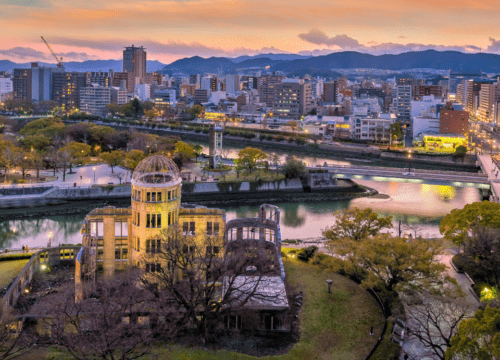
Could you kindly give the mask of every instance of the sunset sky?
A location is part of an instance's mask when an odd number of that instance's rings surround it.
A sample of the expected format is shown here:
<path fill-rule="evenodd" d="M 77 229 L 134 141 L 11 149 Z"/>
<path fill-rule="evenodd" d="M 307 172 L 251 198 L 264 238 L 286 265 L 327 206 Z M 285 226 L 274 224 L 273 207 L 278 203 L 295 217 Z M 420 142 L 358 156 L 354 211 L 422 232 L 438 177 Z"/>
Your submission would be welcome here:
<path fill-rule="evenodd" d="M 46 38 L 55 52 L 62 55 L 66 61 L 96 59 L 121 59 L 123 46 L 146 46 L 149 58 L 168 63 L 180 58 L 194 56 L 235 56 L 270 52 L 277 53 L 324 54 L 344 50 L 354 50 L 375 54 L 394 53 L 431 48 L 442 50 L 448 49 L 469 52 L 482 52 L 500 53 L 500 7 L 498 1 L 454 0 L 381 0 L 188 0 L 0 0 L 0 58 L 20 62 L 53 60 L 41 40 L 40 34 Z"/>

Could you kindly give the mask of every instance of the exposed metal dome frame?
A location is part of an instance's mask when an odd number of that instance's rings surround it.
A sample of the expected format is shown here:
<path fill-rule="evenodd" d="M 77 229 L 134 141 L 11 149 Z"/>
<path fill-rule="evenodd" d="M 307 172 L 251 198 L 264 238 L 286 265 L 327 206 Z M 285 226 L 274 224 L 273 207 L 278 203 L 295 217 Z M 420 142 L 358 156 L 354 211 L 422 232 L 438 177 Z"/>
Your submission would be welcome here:
<path fill-rule="evenodd" d="M 176 164 L 169 158 L 163 155 L 151 155 L 142 160 L 135 169 L 132 176 L 132 182 L 134 185 L 151 186 L 153 187 L 160 186 L 167 184 L 177 183 L 181 181 L 180 172 Z"/>

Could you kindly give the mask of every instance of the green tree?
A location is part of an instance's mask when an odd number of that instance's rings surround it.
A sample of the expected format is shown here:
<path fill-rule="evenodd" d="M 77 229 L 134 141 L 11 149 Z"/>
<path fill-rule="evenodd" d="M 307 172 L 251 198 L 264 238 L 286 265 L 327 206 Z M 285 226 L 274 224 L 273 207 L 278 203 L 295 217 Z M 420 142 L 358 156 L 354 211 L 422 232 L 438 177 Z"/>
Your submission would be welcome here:
<path fill-rule="evenodd" d="M 113 150 L 115 151 L 108 152 L 104 152 L 100 154 L 100 158 L 107 164 L 111 167 L 112 171 L 113 174 L 114 172 L 114 167 L 123 164 L 125 157 L 125 152 L 121 150 Z"/>
<path fill-rule="evenodd" d="M 204 108 L 202 105 L 198 104 L 197 104 L 193 106 L 189 109 L 189 112 L 193 118 L 200 117 L 204 112 Z"/>
<path fill-rule="evenodd" d="M 467 152 L 467 147 L 463 145 L 461 145 L 457 147 L 456 146 L 455 151 L 452 156 L 453 156 L 454 159 L 459 158 L 462 160 L 462 164 Z"/>
<path fill-rule="evenodd" d="M 122 114 L 126 117 L 130 117 L 134 115 L 134 111 L 130 102 L 128 103 L 123 105 L 119 107 L 118 112 Z"/>
<path fill-rule="evenodd" d="M 114 103 L 110 103 L 105 106 L 105 108 L 112 114 L 110 115 L 114 117 L 116 113 L 118 113 L 120 109 L 120 106 L 118 104 Z"/>
<path fill-rule="evenodd" d="M 277 175 L 279 171 L 280 159 L 279 155 L 272 153 L 269 158 L 270 159 L 270 163 L 275 167 L 276 173 Z"/>
<path fill-rule="evenodd" d="M 153 110 L 155 107 L 155 103 L 151 101 L 148 100 L 143 103 L 144 111 L 146 111 Z"/>
<path fill-rule="evenodd" d="M 466 237 L 470 234 L 473 227 L 476 226 L 480 226 L 494 228 L 500 228 L 500 204 L 487 201 L 483 201 L 465 205 L 463 209 L 454 209 L 441 220 L 439 229 L 446 239 L 451 240 L 458 245 L 462 245 Z"/>
<path fill-rule="evenodd" d="M 67 148 L 71 151 L 73 158 L 77 159 L 79 162 L 83 164 L 85 158 L 90 155 L 92 149 L 90 145 L 72 141 L 73 142 L 68 143 Z"/>
<path fill-rule="evenodd" d="M 283 172 L 286 178 L 289 179 L 299 178 L 303 178 L 307 175 L 307 170 L 304 163 L 302 161 L 294 159 L 288 159 L 285 163 L 283 167 Z"/>
<path fill-rule="evenodd" d="M 194 144 L 193 147 L 193 149 L 195 153 L 196 161 L 198 161 L 198 157 L 201 156 L 203 150 L 203 146 L 202 146 L 199 144 Z"/>
<path fill-rule="evenodd" d="M 178 141 L 175 145 L 175 153 L 182 157 L 182 161 L 183 163 L 188 160 L 193 159 L 191 158 L 195 157 L 195 152 L 193 148 L 188 144 L 184 142 L 180 141 Z"/>
<path fill-rule="evenodd" d="M 139 162 L 145 158 L 145 155 L 143 151 L 139 150 L 130 150 L 125 156 L 124 165 L 129 169 L 132 171 L 136 168 Z"/>
<path fill-rule="evenodd" d="M 326 228 L 323 232 L 323 236 L 332 241 L 337 241 L 345 238 L 349 238 L 355 241 L 359 241 L 363 239 L 375 236 L 382 230 L 392 228 L 392 217 L 379 217 L 371 208 L 361 209 L 356 207 L 352 209 L 345 209 L 334 213 L 334 225 Z"/>
<path fill-rule="evenodd" d="M 58 105 L 57 101 L 51 100 L 45 100 L 36 104 L 34 109 L 35 113 L 40 114 L 52 114 L 54 110 L 54 109 L 58 107 Z"/>
<path fill-rule="evenodd" d="M 152 109 L 145 111 L 145 116 L 148 120 L 152 120 L 160 115 L 158 111 L 155 109 Z"/>
<path fill-rule="evenodd" d="M 286 123 L 286 126 L 290 127 L 290 128 L 293 132 L 294 134 L 297 129 L 299 123 L 297 123 L 299 122 L 295 120 L 291 120 Z"/>
<path fill-rule="evenodd" d="M 239 151 L 238 156 L 239 165 L 247 169 L 251 172 L 255 167 L 259 166 L 261 162 L 267 159 L 267 156 L 261 149 L 249 147 L 247 147 Z"/>
<path fill-rule="evenodd" d="M 135 118 L 136 118 L 140 115 L 142 115 L 144 111 L 144 107 L 140 100 L 138 98 L 134 98 L 130 103 L 132 112 L 134 117 Z"/>
<path fill-rule="evenodd" d="M 0 140 L 0 165 L 5 168 L 5 181 L 8 181 L 8 176 L 10 169 L 17 165 L 19 159 L 19 155 L 22 150 L 18 148 L 11 142 L 7 140 Z"/>
<path fill-rule="evenodd" d="M 51 143 L 51 140 L 44 135 L 29 135 L 21 139 L 20 142 L 23 146 L 25 150 L 30 151 L 46 152 Z"/>
<path fill-rule="evenodd" d="M 450 346 L 446 351 L 446 360 L 495 360 L 500 358 L 500 309 L 492 308 L 488 306 L 485 310 L 478 310 L 473 318 L 462 321 L 459 325 L 457 335 L 451 339 Z"/>
<path fill-rule="evenodd" d="M 43 118 L 28 122 L 20 132 L 21 135 L 45 135 L 47 138 L 52 139 L 57 135 L 61 133 L 65 126 L 63 122 L 58 118 Z"/>
<path fill-rule="evenodd" d="M 349 274 L 355 275 L 362 279 L 362 286 L 369 288 L 382 287 L 389 291 L 413 290 L 439 292 L 446 290 L 457 290 L 443 284 L 455 284 L 456 282 L 447 276 L 446 265 L 440 263 L 438 259 L 441 249 L 439 241 L 423 239 L 414 239 L 409 241 L 386 234 L 381 234 L 373 238 L 363 237 L 356 241 L 353 237 L 346 237 L 339 241 L 329 241 L 328 246 L 334 256 L 329 260 L 333 269 L 337 271 L 342 270 Z"/>
<path fill-rule="evenodd" d="M 397 141 L 397 139 L 401 138 L 402 134 L 402 131 L 401 124 L 397 122 L 395 122 L 390 125 L 391 142 L 391 144 L 395 137 Z"/>

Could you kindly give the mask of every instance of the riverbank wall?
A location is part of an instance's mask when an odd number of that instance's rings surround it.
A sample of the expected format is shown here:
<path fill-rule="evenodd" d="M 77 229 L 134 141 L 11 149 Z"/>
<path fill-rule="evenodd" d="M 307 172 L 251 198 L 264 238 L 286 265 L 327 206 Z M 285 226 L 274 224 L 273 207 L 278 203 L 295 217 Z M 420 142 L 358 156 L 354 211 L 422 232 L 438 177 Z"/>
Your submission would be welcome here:
<path fill-rule="evenodd" d="M 267 202 L 310 201 L 345 201 L 355 198 L 375 195 L 378 191 L 361 186 L 350 180 L 344 180 L 337 188 L 316 189 L 312 192 L 304 192 L 300 179 L 286 181 L 256 182 L 212 183 L 183 183 L 182 188 L 182 203 L 195 203 L 203 205 L 232 204 L 251 204 Z M 116 186 L 108 186 L 101 187 L 56 189 L 50 194 L 51 198 L 38 197 L 28 200 L 24 199 L 19 201 L 11 200 L 12 204 L 4 204 L 0 209 L 0 220 L 4 220 L 37 217 L 47 217 L 90 212 L 93 209 L 107 206 L 130 207 L 130 185 Z"/>
<path fill-rule="evenodd" d="M 408 166 L 407 154 L 403 152 L 376 150 L 371 149 L 367 143 L 366 147 L 360 146 L 351 146 L 350 142 L 340 146 L 325 144 L 318 145 L 310 143 L 299 145 L 294 142 L 261 140 L 257 138 L 252 139 L 237 137 L 229 135 L 224 135 L 224 144 L 240 148 L 247 146 L 258 147 L 265 151 L 283 151 L 307 156 L 331 158 L 337 160 L 344 160 L 348 157 L 364 162 L 368 161 L 367 165 L 404 168 Z M 472 155 L 467 155 L 463 162 L 460 160 L 454 160 L 451 155 L 443 155 L 439 154 L 433 155 L 413 153 L 411 164 L 412 168 L 434 170 L 451 170 L 471 172 L 477 172 L 476 161 L 476 157 Z M 179 136 L 182 140 L 207 143 L 209 135 L 202 132 L 175 130 L 168 128 L 133 127 L 140 131 L 160 135 Z M 131 125 L 121 124 L 102 124 L 121 130 L 126 129 L 130 129 Z M 74 123 L 74 121 L 64 121 L 70 123 Z"/>

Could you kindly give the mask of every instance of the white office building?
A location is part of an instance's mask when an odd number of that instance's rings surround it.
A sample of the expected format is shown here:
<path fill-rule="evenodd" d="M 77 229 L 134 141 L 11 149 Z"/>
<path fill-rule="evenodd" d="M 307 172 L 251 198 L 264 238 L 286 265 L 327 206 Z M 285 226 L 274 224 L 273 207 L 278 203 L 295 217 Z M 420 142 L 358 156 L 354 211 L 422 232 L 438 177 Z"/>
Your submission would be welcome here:
<path fill-rule="evenodd" d="M 154 100 L 155 104 L 160 105 L 170 105 L 171 107 L 175 107 L 176 103 L 176 91 L 174 90 L 156 90 L 154 94 Z"/>
<path fill-rule="evenodd" d="M 136 84 L 135 87 L 134 95 L 143 102 L 150 100 L 151 96 L 151 85 L 149 84 Z"/>

